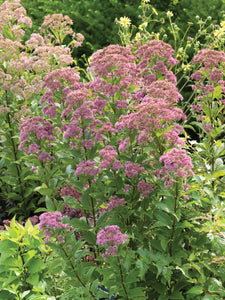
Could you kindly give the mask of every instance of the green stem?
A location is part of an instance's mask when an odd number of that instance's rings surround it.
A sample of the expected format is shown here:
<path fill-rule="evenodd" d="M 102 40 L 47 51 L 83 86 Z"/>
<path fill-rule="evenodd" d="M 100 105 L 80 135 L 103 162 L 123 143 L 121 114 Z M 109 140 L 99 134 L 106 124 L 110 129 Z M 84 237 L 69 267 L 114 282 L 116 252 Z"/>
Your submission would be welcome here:
<path fill-rule="evenodd" d="M 70 257 L 69 257 L 62 244 L 60 244 L 60 246 L 62 250 L 65 255 L 65 256 L 71 267 L 75 275 L 75 276 L 80 284 L 85 288 L 86 288 L 86 286 L 84 282 L 82 281 L 75 268 L 72 262 Z M 94 295 L 90 290 L 89 293 L 93 299 L 96 299 Z"/>
<path fill-rule="evenodd" d="M 117 255 L 118 264 L 119 268 L 119 272 L 121 280 L 121 282 L 125 295 L 125 299 L 129 300 L 129 299 L 126 288 L 124 283 L 124 279 L 122 270 L 120 260 L 119 262 L 119 258 Z"/>
<path fill-rule="evenodd" d="M 174 236 L 175 232 L 176 224 L 176 216 L 174 216 L 173 219 L 172 230 L 170 240 L 169 249 L 169 253 L 172 258 L 173 253 L 172 249 Z M 178 182 L 176 181 L 175 195 L 174 204 L 174 214 L 176 214 L 177 210 L 178 193 Z"/>
<path fill-rule="evenodd" d="M 12 151 L 14 159 L 14 163 L 16 171 L 16 173 L 19 184 L 20 196 L 21 194 L 22 199 L 24 199 L 24 195 L 22 187 L 21 172 L 20 166 L 16 163 L 17 161 L 17 155 L 16 146 L 13 137 L 12 126 L 10 118 L 10 114 L 8 112 L 7 114 L 7 122 L 9 126 L 9 139 L 12 146 Z"/>

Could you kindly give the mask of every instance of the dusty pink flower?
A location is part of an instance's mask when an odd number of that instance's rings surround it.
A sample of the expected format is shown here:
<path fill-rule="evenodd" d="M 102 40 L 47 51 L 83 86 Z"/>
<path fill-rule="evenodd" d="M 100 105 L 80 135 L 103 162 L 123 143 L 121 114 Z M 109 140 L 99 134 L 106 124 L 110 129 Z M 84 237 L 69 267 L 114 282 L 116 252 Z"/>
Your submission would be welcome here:
<path fill-rule="evenodd" d="M 108 145 L 105 148 L 99 151 L 99 156 L 103 158 L 99 166 L 101 168 L 106 168 L 110 167 L 115 160 L 116 156 L 118 155 L 116 151 L 112 146 Z"/>
<path fill-rule="evenodd" d="M 79 201 L 81 200 L 81 195 L 76 189 L 76 188 L 71 185 L 68 185 L 60 189 L 60 195 L 61 197 L 66 196 L 74 197 L 75 198 Z"/>
<path fill-rule="evenodd" d="M 38 159 L 43 161 L 45 162 L 52 161 L 50 160 L 55 161 L 55 158 L 47 152 L 42 152 L 38 155 Z"/>
<path fill-rule="evenodd" d="M 93 161 L 87 160 L 89 161 L 83 161 L 78 164 L 76 169 L 75 172 L 75 176 L 77 176 L 81 174 L 89 176 L 94 176 L 100 173 L 100 170 L 97 168 L 95 166 L 96 163 Z"/>
<path fill-rule="evenodd" d="M 191 107 L 193 111 L 199 112 L 202 111 L 202 105 L 200 104 L 194 104 L 196 105 L 192 105 L 192 107 Z"/>
<path fill-rule="evenodd" d="M 203 126 L 204 130 L 208 133 L 212 132 L 213 128 L 212 124 L 210 123 L 208 123 Z"/>
<path fill-rule="evenodd" d="M 49 143 L 49 141 L 55 141 L 55 138 L 53 134 L 53 126 L 49 121 L 45 121 L 42 117 L 34 116 L 36 117 L 28 117 L 23 119 L 20 124 L 19 128 L 21 132 L 20 135 L 20 141 L 19 150 L 23 150 L 27 153 L 29 152 L 33 152 L 32 148 L 33 147 L 29 148 L 28 147 L 29 143 L 38 145 L 40 142 L 40 140 L 44 140 Z M 33 141 L 35 138 L 36 142 L 37 143 L 30 142 L 29 140 Z M 37 146 L 35 146 L 35 151 L 37 151 Z M 46 157 L 47 158 L 48 154 Z"/>
<path fill-rule="evenodd" d="M 183 100 L 183 96 L 179 93 L 177 89 L 173 83 L 166 80 L 162 80 L 158 81 L 154 81 L 151 85 L 146 87 L 146 92 L 150 98 L 151 97 L 160 98 L 171 101 L 171 102 L 176 103 L 180 100 Z"/>
<path fill-rule="evenodd" d="M 125 202 L 123 198 L 119 198 L 115 195 L 116 196 L 111 196 L 109 200 L 109 202 L 107 208 L 108 211 L 111 211 L 113 208 L 118 207 L 122 205 L 126 204 L 126 200 Z"/>
<path fill-rule="evenodd" d="M 111 255 L 113 256 L 117 256 L 118 247 L 115 245 L 111 246 L 110 246 L 106 249 L 105 253 L 102 254 L 102 256 L 104 259 L 105 260 L 108 258 L 106 257 Z"/>
<path fill-rule="evenodd" d="M 59 212 L 58 211 L 51 213 L 52 212 L 47 212 L 40 215 L 39 218 L 40 222 L 39 226 L 39 230 L 40 230 L 44 229 L 45 241 L 48 241 L 57 230 L 58 229 L 63 228 L 67 231 L 71 231 L 72 229 L 72 227 L 67 224 L 63 224 L 61 221 L 62 217 L 62 214 Z"/>
<path fill-rule="evenodd" d="M 155 175 L 158 176 L 158 175 L 162 176 L 162 180 L 165 182 L 165 186 L 166 188 L 171 187 L 173 186 L 174 178 L 185 178 L 189 175 L 194 175 L 193 170 L 192 172 L 193 166 L 193 165 L 191 161 L 191 158 L 187 155 L 185 150 L 173 148 L 173 149 L 168 152 L 167 152 L 160 157 L 159 161 L 163 163 L 163 167 L 155 172 Z"/>
<path fill-rule="evenodd" d="M 97 245 L 115 245 L 124 244 L 128 238 L 128 236 L 124 234 L 119 230 L 119 226 L 115 225 L 109 225 L 111 226 L 107 226 L 97 234 L 97 242 L 96 240 Z"/>
<path fill-rule="evenodd" d="M 209 49 L 203 49 L 202 51 L 201 49 L 193 59 L 193 64 L 201 63 L 206 69 L 210 69 L 214 67 L 217 67 L 220 63 L 225 62 L 225 53 L 222 51 L 213 50 Z"/>
<path fill-rule="evenodd" d="M 147 197 L 153 190 L 153 186 L 145 181 L 146 180 L 141 180 L 138 184 L 138 191 L 142 193 L 140 194 L 144 197 Z"/>
<path fill-rule="evenodd" d="M 129 161 L 128 160 L 125 164 L 125 171 L 124 175 L 133 179 L 136 175 L 140 174 L 145 172 L 144 166 L 143 168 L 140 164 L 136 163 L 133 163 Z"/>
<path fill-rule="evenodd" d="M 132 53 L 129 47 L 125 47 L 117 45 L 109 45 L 109 46 L 103 49 L 99 50 L 92 55 L 92 57 L 90 65 L 90 70 L 92 70 L 99 76 L 107 75 L 111 72 L 112 72 L 118 75 L 117 76 L 121 77 L 126 75 L 127 77 L 129 74 L 129 69 L 130 71 L 133 67 L 133 71 L 135 68 L 135 63 L 134 65 L 135 58 L 132 54 Z"/>

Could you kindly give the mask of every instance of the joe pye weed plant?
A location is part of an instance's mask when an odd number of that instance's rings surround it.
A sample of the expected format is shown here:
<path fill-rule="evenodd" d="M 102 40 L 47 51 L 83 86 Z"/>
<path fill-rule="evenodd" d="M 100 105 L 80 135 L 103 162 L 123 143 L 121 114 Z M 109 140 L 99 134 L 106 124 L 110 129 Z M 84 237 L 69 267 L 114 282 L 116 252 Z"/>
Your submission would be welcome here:
<path fill-rule="evenodd" d="M 0 165 L 1 173 L 0 186 L 1 204 L 2 210 L 27 217 L 35 210 L 39 198 L 34 194 L 34 189 L 38 181 L 28 181 L 29 169 L 33 166 L 30 166 L 29 161 L 24 161 L 22 153 L 18 151 L 19 139 L 18 123 L 23 118 L 41 109 L 39 103 L 43 81 L 43 76 L 53 69 L 58 68 L 72 64 L 73 60 L 70 48 L 61 45 L 66 35 L 71 34 L 74 39 L 72 45 L 78 47 L 81 43 L 84 36 L 72 32 L 70 28 L 72 20 L 61 15 L 47 16 L 40 30 L 43 34 L 32 33 L 30 38 L 24 42 L 25 28 L 32 26 L 31 21 L 19 1 L 6 1 L 0 7 L 0 26 L 1 30 L 0 41 L 0 84 L 1 88 L 0 97 L 0 120 L 1 124 L 0 133 Z M 55 39 L 53 42 L 52 37 L 55 31 Z M 46 28 L 46 23 L 48 26 L 48 31 Z"/>
<path fill-rule="evenodd" d="M 70 19 L 56 14 L 52 20 L 49 15 L 44 22 L 44 36 L 33 34 L 13 59 L 2 50 L 2 87 L 11 75 L 9 84 L 2 88 L 1 140 L 1 164 L 4 175 L 1 190 L 9 197 L 7 181 L 12 181 L 10 188 L 14 194 L 28 185 L 31 197 L 19 196 L 18 203 L 22 206 L 27 203 L 39 213 L 39 224 L 33 226 L 29 220 L 24 226 L 13 220 L 0 234 L 0 277 L 10 279 L 0 281 L 0 298 L 6 296 L 10 299 L 100 299 L 104 298 L 129 299 L 219 299 L 224 297 L 224 238 L 223 199 L 224 167 L 223 118 L 224 104 L 223 95 L 224 83 L 223 79 L 224 53 L 206 49 L 196 55 L 193 62 L 199 70 L 193 73 L 195 99 L 188 118 L 178 106 L 179 101 L 184 101 L 176 86 L 177 80 L 173 70 L 177 63 L 174 50 L 170 45 L 160 40 L 153 40 L 124 46 L 112 45 L 93 53 L 87 70 L 88 82 L 82 79 L 77 68 L 73 67 L 69 49 L 63 46 L 65 34 L 74 34 L 69 30 Z M 191 117 L 193 128 L 200 128 L 200 141 L 195 143 L 187 139 L 184 128 Z M 31 92 L 28 97 L 18 90 L 14 91 L 11 85 L 23 79 L 28 82 Z M 11 163 L 14 168 L 19 167 L 23 175 L 21 183 L 10 179 L 15 172 L 10 173 Z M 30 69 L 22 64 L 24 57 L 39 63 Z M 13 134 L 7 118 L 11 119 L 19 112 L 19 121 L 15 122 Z M 16 11 L 19 1 L 5 2 L 1 7 L 2 11 L 11 4 Z M 7 157 L 13 153 L 13 148 L 19 156 L 7 163 Z M 82 42 L 82 37 L 76 34 L 77 42 Z M 13 60 L 17 61 L 15 68 L 11 70 Z M 10 105 L 5 101 L 10 92 Z M 108 297 L 103 289 L 110 291 Z M 22 63 L 20 72 L 16 69 Z M 34 270 L 33 264 L 40 267 Z M 8 255 L 4 252 L 9 247 Z"/>

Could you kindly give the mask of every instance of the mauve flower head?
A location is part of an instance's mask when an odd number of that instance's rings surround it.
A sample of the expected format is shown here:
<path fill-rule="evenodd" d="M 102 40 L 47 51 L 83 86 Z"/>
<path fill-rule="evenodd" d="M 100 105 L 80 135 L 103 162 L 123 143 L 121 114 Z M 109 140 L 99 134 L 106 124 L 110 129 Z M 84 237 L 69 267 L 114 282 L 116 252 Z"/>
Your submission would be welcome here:
<path fill-rule="evenodd" d="M 90 139 L 85 139 L 81 141 L 83 142 L 82 143 L 85 149 L 89 149 L 93 147 L 94 145 L 94 141 Z"/>
<path fill-rule="evenodd" d="M 20 142 L 19 149 L 21 150 L 23 149 L 27 154 L 29 150 L 27 147 L 29 143 L 29 137 L 32 141 L 31 144 L 35 144 L 38 145 L 38 144 L 40 140 L 44 140 L 47 142 L 51 141 L 55 141 L 55 137 L 53 135 L 53 126 L 49 121 L 45 121 L 42 117 L 35 116 L 33 117 L 29 117 L 22 119 L 21 124 L 20 122 L 19 130 L 21 131 L 20 136 Z M 36 139 L 36 143 L 33 143 L 34 139 Z M 36 147 L 37 150 L 37 146 Z"/>
<path fill-rule="evenodd" d="M 204 130 L 208 133 L 212 132 L 213 128 L 212 124 L 210 123 L 208 123 L 203 126 Z"/>
<path fill-rule="evenodd" d="M 105 253 L 102 254 L 102 256 L 104 259 L 105 260 L 108 258 L 106 257 L 111 255 L 113 256 L 117 256 L 118 247 L 115 245 L 111 246 L 110 246 L 106 249 Z"/>
<path fill-rule="evenodd" d="M 149 61 L 150 61 L 156 58 L 157 59 L 164 59 L 171 61 L 172 56 L 174 53 L 175 52 L 170 45 L 160 40 L 153 40 L 138 48 L 136 53 L 138 57 L 142 59 L 146 59 Z M 175 63 L 174 59 L 173 62 L 174 63 Z"/>
<path fill-rule="evenodd" d="M 74 68 L 63 68 L 61 69 L 57 69 L 50 72 L 44 77 L 44 87 L 46 87 L 53 91 L 54 91 L 61 87 L 63 85 L 61 84 L 62 80 L 63 80 L 68 83 L 72 86 L 77 84 L 78 83 L 80 78 L 78 73 L 76 69 Z"/>
<path fill-rule="evenodd" d="M 111 211 L 113 208 L 118 207 L 122 205 L 126 204 L 126 200 L 125 202 L 123 198 L 119 198 L 115 195 L 116 196 L 111 196 L 109 200 L 109 202 L 107 208 L 108 211 Z"/>
<path fill-rule="evenodd" d="M 125 173 L 124 175 L 133 179 L 137 175 L 145 172 L 144 166 L 143 168 L 140 164 L 136 163 L 133 163 L 129 161 L 128 160 L 125 164 Z"/>
<path fill-rule="evenodd" d="M 134 69 L 135 69 L 135 57 L 133 56 L 130 48 L 117 45 L 109 45 L 109 46 L 103 49 L 99 50 L 92 55 L 90 66 L 90 70 L 92 71 L 99 76 L 102 76 L 107 75 L 111 72 L 112 72 L 118 75 L 116 76 L 122 77 L 126 75 L 127 77 L 129 74 L 129 70 Z"/>
<path fill-rule="evenodd" d="M 191 79 L 193 80 L 200 81 L 202 77 L 202 76 L 201 72 L 197 71 L 195 72 L 191 75 Z"/>
<path fill-rule="evenodd" d="M 4 1 L 0 7 L 0 23 L 1 33 L 7 37 L 9 36 L 5 33 L 7 32 L 2 29 L 2 27 L 11 25 L 11 30 L 13 31 L 14 35 L 14 39 L 20 40 L 22 36 L 23 36 L 25 32 L 21 29 L 21 25 L 19 24 L 24 24 L 30 28 L 32 26 L 32 22 L 30 18 L 26 16 L 26 12 L 25 8 L 21 5 L 20 1 L 14 1 Z"/>
<path fill-rule="evenodd" d="M 55 231 L 56 233 L 57 231 L 57 229 L 63 228 L 67 231 L 71 231 L 72 229 L 72 227 L 67 224 L 63 224 L 61 221 L 62 217 L 62 215 L 60 212 L 56 211 L 57 212 L 46 212 L 40 215 L 39 218 L 40 221 L 39 226 L 39 230 L 40 230 L 44 229 L 45 241 L 47 241 L 51 238 Z"/>
<path fill-rule="evenodd" d="M 62 128 L 61 129 L 61 130 L 66 133 L 64 133 L 63 138 L 72 138 L 70 137 L 78 138 L 80 137 L 82 133 L 82 129 L 78 126 L 78 122 L 74 120 L 74 121 L 71 122 L 71 124 L 63 124 Z"/>
<path fill-rule="evenodd" d="M 124 234 L 119 230 L 119 226 L 115 225 L 109 225 L 111 226 L 107 226 L 97 234 L 97 239 L 96 244 L 99 245 L 115 245 L 124 244 L 128 238 L 128 236 Z"/>
<path fill-rule="evenodd" d="M 47 152 L 43 152 L 39 154 L 38 159 L 45 162 L 51 161 L 55 161 L 55 158 Z"/>
<path fill-rule="evenodd" d="M 138 191 L 141 192 L 141 196 L 146 197 L 153 191 L 153 186 L 145 181 L 146 180 L 141 180 L 138 184 Z"/>
<path fill-rule="evenodd" d="M 206 69 L 211 69 L 216 67 L 221 63 L 225 62 L 225 53 L 222 51 L 213 50 L 209 49 L 203 49 L 202 51 L 201 49 L 193 59 L 193 64 L 197 64 L 198 63 L 202 64 L 205 68 Z"/>
<path fill-rule="evenodd" d="M 39 29 L 41 33 L 50 33 L 55 31 L 59 33 L 59 32 L 65 36 L 68 35 L 73 35 L 73 31 L 70 26 L 73 25 L 73 21 L 67 16 L 63 16 L 62 14 L 52 14 L 54 15 L 49 15 L 45 16 L 44 21 Z M 55 36 L 52 34 L 50 34 L 50 37 L 54 38 Z"/>
<path fill-rule="evenodd" d="M 214 68 L 208 75 L 209 78 L 213 81 L 219 81 L 223 75 L 223 71 L 220 69 Z"/>
<path fill-rule="evenodd" d="M 165 182 L 165 186 L 168 187 L 172 187 L 174 180 L 172 176 L 172 173 L 175 178 L 181 178 L 181 177 L 185 178 L 189 175 L 194 175 L 193 170 L 192 172 L 193 166 L 193 165 L 191 161 L 191 158 L 187 155 L 185 150 L 174 148 L 173 149 L 168 152 L 167 152 L 160 157 L 159 161 L 162 162 L 164 166 L 159 170 L 158 169 L 158 174 L 163 176 L 162 178 Z"/>
<path fill-rule="evenodd" d="M 180 145 L 183 146 L 185 145 L 185 142 L 178 136 L 184 132 L 184 128 L 178 124 L 175 124 L 173 128 L 168 131 L 168 132 L 163 134 L 163 137 L 168 141 L 167 146 L 171 145 L 176 146 Z"/>
<path fill-rule="evenodd" d="M 81 199 L 81 195 L 76 189 L 76 188 L 71 185 L 68 185 L 60 189 L 60 195 L 61 197 L 66 196 L 75 197 L 79 202 Z"/>
<path fill-rule="evenodd" d="M 164 167 L 170 172 L 174 172 L 175 171 L 179 168 L 181 167 L 189 171 L 193 176 L 193 171 L 191 170 L 193 167 L 193 165 L 191 161 L 191 158 L 187 155 L 185 150 L 175 148 L 167 152 L 160 157 L 159 161 L 164 163 Z"/>
<path fill-rule="evenodd" d="M 115 170 L 124 168 L 124 167 L 119 160 L 118 160 L 114 162 L 112 166 L 112 170 Z"/>
<path fill-rule="evenodd" d="M 200 104 L 196 104 L 191 106 L 192 110 L 198 112 L 202 111 L 202 105 Z"/>
<path fill-rule="evenodd" d="M 103 159 L 100 164 L 99 167 L 102 168 L 106 168 L 110 167 L 115 160 L 116 156 L 117 156 L 117 152 L 112 146 L 108 145 L 105 148 L 99 151 L 99 156 L 102 157 L 103 157 Z"/>
<path fill-rule="evenodd" d="M 170 81 L 176 85 L 177 84 L 177 80 L 176 77 L 172 71 L 168 71 L 166 74 L 166 79 Z"/>
<path fill-rule="evenodd" d="M 171 101 L 171 102 L 176 103 L 180 100 L 183 100 L 183 96 L 179 93 L 177 89 L 173 83 L 167 80 L 159 80 L 161 81 L 157 81 L 153 82 L 150 86 L 146 87 L 146 92 L 150 98 L 151 97 L 160 98 Z"/>
<path fill-rule="evenodd" d="M 77 176 L 81 174 L 88 176 L 94 176 L 100 173 L 100 170 L 97 168 L 95 166 L 96 163 L 94 161 L 86 160 L 88 161 L 83 161 L 78 164 L 74 175 Z"/>

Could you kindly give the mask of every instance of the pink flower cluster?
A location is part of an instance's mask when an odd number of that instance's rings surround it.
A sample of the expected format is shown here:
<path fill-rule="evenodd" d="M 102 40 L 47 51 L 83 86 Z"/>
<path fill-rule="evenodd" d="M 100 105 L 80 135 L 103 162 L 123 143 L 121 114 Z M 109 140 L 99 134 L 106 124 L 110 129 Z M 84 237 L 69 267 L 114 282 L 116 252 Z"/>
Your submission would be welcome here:
<path fill-rule="evenodd" d="M 137 175 L 145 172 L 145 168 L 140 165 L 137 163 L 133 163 L 129 161 L 128 160 L 125 164 L 125 173 L 124 175 L 128 177 L 133 179 Z"/>
<path fill-rule="evenodd" d="M 95 165 L 96 163 L 94 161 L 86 160 L 88 161 L 83 161 L 78 164 L 74 175 L 77 176 L 81 174 L 88 176 L 95 176 L 100 173 L 100 172 L 99 168 L 96 168 Z"/>
<path fill-rule="evenodd" d="M 55 141 L 56 138 L 53 134 L 53 126 L 49 121 L 45 121 L 42 117 L 27 117 L 21 121 L 19 128 L 21 132 L 20 135 L 20 141 L 19 150 L 23 150 L 28 154 L 33 154 L 31 155 L 39 154 L 39 159 L 41 160 L 48 161 L 49 159 L 54 160 L 54 156 L 53 158 L 48 152 L 43 152 L 40 146 L 42 143 L 42 147 L 43 145 L 42 140 L 46 144 L 46 148 L 49 148 L 50 144 L 51 141 Z"/>
<path fill-rule="evenodd" d="M 162 176 L 162 180 L 166 181 L 165 182 L 165 186 L 168 188 L 173 186 L 174 178 L 185 178 L 189 175 L 194 175 L 193 170 L 192 172 L 193 165 L 191 161 L 191 158 L 187 155 L 185 150 L 174 148 L 173 149 L 168 152 L 167 152 L 160 157 L 159 161 L 163 163 L 164 167 L 159 170 L 158 174 Z"/>
<path fill-rule="evenodd" d="M 141 196 L 143 197 L 147 197 L 153 190 L 153 188 L 152 184 L 147 183 L 146 181 L 142 179 L 138 184 L 138 191 L 141 192 Z"/>
<path fill-rule="evenodd" d="M 123 244 L 127 241 L 128 237 L 127 235 L 122 233 L 117 225 L 109 225 L 111 226 L 107 226 L 97 234 L 97 239 L 96 244 L 99 245 L 108 245 L 108 248 L 107 248 L 105 253 L 103 254 L 102 255 L 104 259 L 106 259 L 108 255 L 112 255 L 116 257 L 118 248 L 117 245 L 122 244 Z"/>
<path fill-rule="evenodd" d="M 215 98 L 219 96 L 218 94 L 216 97 L 212 94 L 217 89 L 218 92 L 218 86 L 222 87 L 222 93 L 225 92 L 223 76 L 223 67 L 225 60 L 225 52 L 208 49 L 202 49 L 193 59 L 193 64 L 200 64 L 200 68 L 195 72 L 191 75 L 192 80 L 196 80 L 192 88 L 197 93 L 196 102 L 192 106 L 192 110 L 194 114 L 198 113 L 197 118 L 198 121 L 204 121 L 205 117 L 204 114 L 204 110 L 202 110 L 203 105 L 216 100 L 212 98 Z M 207 133 L 210 133 L 212 130 L 212 124 L 205 124 L 204 128 Z M 220 98 L 222 106 L 224 104 L 224 100 Z"/>
<path fill-rule="evenodd" d="M 57 233 L 57 229 L 59 229 L 64 228 L 66 231 L 67 232 L 72 230 L 72 227 L 67 224 L 63 224 L 61 221 L 62 217 L 62 214 L 59 212 L 58 211 L 51 213 L 52 212 L 47 212 L 40 215 L 39 218 L 40 222 L 39 226 L 39 230 L 40 230 L 44 229 L 45 241 L 45 242 L 49 241 L 54 234 Z M 60 242 L 64 242 L 64 238 L 60 235 L 60 236 L 58 240 Z"/>
<path fill-rule="evenodd" d="M 132 53 L 130 48 L 117 45 L 109 45 L 109 46 L 103 49 L 99 50 L 92 55 L 89 72 L 90 71 L 92 71 L 99 76 L 112 76 L 112 74 L 114 74 L 120 77 L 127 76 L 129 76 L 129 70 L 135 69 L 135 58 Z"/>
<path fill-rule="evenodd" d="M 76 189 L 76 188 L 69 184 L 69 185 L 66 186 L 60 189 L 60 195 L 61 197 L 66 196 L 75 197 L 79 202 L 81 199 L 81 195 Z"/>
<path fill-rule="evenodd" d="M 166 64 L 170 66 L 177 64 L 177 60 L 173 58 L 174 51 L 170 45 L 162 41 L 158 40 L 153 40 L 138 48 L 136 52 L 137 57 L 141 60 L 138 65 L 139 72 L 142 74 L 144 83 L 147 85 L 157 80 L 157 77 L 163 75 L 165 79 L 172 82 L 172 83 L 176 84 L 176 77 L 173 72 L 168 70 Z"/>
<path fill-rule="evenodd" d="M 126 200 L 125 202 L 123 198 L 119 198 L 115 195 L 113 196 L 112 196 L 108 199 L 110 200 L 107 206 L 107 210 L 110 211 L 116 207 L 118 207 L 122 205 L 126 204 Z"/>
<path fill-rule="evenodd" d="M 117 152 L 112 146 L 108 145 L 106 147 L 99 151 L 99 156 L 103 158 L 103 159 L 100 164 L 99 167 L 104 169 L 110 167 L 115 160 L 117 155 L 118 155 Z"/>
<path fill-rule="evenodd" d="M 208 49 L 202 49 L 204 50 L 200 50 L 197 55 L 193 58 L 193 63 L 196 64 L 198 63 L 203 65 L 204 67 L 204 69 L 210 69 L 216 67 L 221 63 L 225 62 L 225 53 L 221 51 L 214 50 Z"/>

